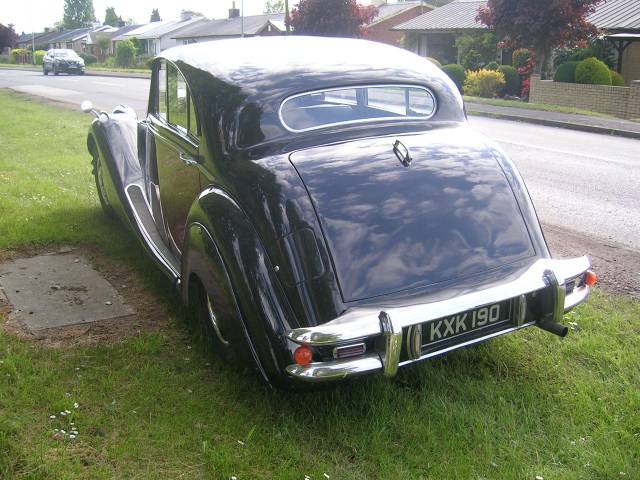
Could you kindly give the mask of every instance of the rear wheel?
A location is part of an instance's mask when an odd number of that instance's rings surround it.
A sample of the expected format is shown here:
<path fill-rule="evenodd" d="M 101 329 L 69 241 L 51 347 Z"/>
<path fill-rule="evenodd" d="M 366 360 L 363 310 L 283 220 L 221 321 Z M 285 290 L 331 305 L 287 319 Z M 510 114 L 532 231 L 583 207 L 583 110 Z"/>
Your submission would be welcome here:
<path fill-rule="evenodd" d="M 57 67 L 54 63 L 53 70 L 54 75 L 57 75 L 55 76 L 59 75 L 59 73 L 57 69 Z"/>
<path fill-rule="evenodd" d="M 220 304 L 214 300 L 214 296 L 209 294 L 200 280 L 195 276 L 189 283 L 189 313 L 196 327 L 200 330 L 208 344 L 212 347 L 214 355 L 235 367 L 240 365 L 244 366 L 244 362 L 236 354 L 235 350 L 238 346 L 234 340 L 236 336 L 231 332 L 228 323 L 224 321 L 229 316 L 227 301 L 231 304 L 232 300 L 219 298 Z"/>
<path fill-rule="evenodd" d="M 43 73 L 44 75 L 48 75 L 49 72 L 48 71 L 44 65 L 43 66 Z"/>

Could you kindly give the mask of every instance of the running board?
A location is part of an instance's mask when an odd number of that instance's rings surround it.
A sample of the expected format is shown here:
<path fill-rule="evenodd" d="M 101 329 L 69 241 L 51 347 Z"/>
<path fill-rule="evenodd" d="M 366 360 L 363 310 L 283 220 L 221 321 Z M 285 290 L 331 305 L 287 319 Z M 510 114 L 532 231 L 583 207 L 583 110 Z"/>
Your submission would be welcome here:
<path fill-rule="evenodd" d="M 178 285 L 180 282 L 180 262 L 165 244 L 157 228 L 142 189 L 137 184 L 130 184 L 125 190 L 129 206 L 133 214 L 133 225 L 146 248 L 168 277 Z"/>

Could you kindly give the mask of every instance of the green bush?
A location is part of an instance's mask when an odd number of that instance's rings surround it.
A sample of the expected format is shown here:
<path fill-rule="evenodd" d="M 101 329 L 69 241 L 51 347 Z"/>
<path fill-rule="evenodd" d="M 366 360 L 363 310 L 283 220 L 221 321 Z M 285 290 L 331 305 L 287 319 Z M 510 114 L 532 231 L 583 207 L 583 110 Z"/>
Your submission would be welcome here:
<path fill-rule="evenodd" d="M 482 57 L 480 53 L 474 49 L 470 49 L 462 56 L 461 60 L 461 64 L 465 70 L 477 70 L 480 68 L 482 61 Z"/>
<path fill-rule="evenodd" d="M 35 54 L 35 60 L 37 65 L 42 65 L 43 61 L 43 57 L 45 56 L 46 52 L 45 50 L 37 50 L 33 53 Z"/>
<path fill-rule="evenodd" d="M 104 67 L 112 68 L 117 66 L 116 59 L 115 57 L 111 56 L 105 59 L 101 66 Z"/>
<path fill-rule="evenodd" d="M 461 65 L 457 64 L 449 64 L 442 67 L 442 71 L 447 74 L 456 85 L 461 93 L 463 92 L 463 85 L 465 81 L 466 77 L 466 73 L 464 69 Z"/>
<path fill-rule="evenodd" d="M 126 40 L 118 42 L 116 52 L 116 62 L 118 66 L 125 68 L 129 67 L 134 64 L 136 56 L 136 48 L 131 40 Z"/>
<path fill-rule="evenodd" d="M 506 95 L 519 96 L 521 88 L 521 79 L 515 68 L 511 66 L 507 65 L 501 65 L 498 70 L 503 74 L 505 81 L 505 86 L 503 92 Z"/>
<path fill-rule="evenodd" d="M 606 64 L 605 64 L 593 56 L 579 63 L 575 72 L 575 79 L 577 83 L 585 84 L 606 85 L 611 85 L 612 81 L 610 71 Z"/>
<path fill-rule="evenodd" d="M 86 65 L 97 63 L 98 60 L 96 56 L 92 54 L 86 53 L 81 53 L 79 56 L 83 59 Z"/>
<path fill-rule="evenodd" d="M 428 60 L 432 63 L 438 67 L 442 67 L 441 63 L 436 59 L 432 57 L 427 57 L 427 61 Z"/>
<path fill-rule="evenodd" d="M 622 75 L 616 71 L 614 70 L 610 70 L 611 78 L 612 82 L 612 86 L 625 86 L 625 81 Z"/>
<path fill-rule="evenodd" d="M 513 52 L 512 57 L 512 65 L 517 69 L 524 67 L 527 63 L 531 57 L 532 53 L 530 50 L 523 48 L 517 49 Z"/>
<path fill-rule="evenodd" d="M 569 61 L 558 66 L 553 79 L 556 82 L 571 83 L 575 83 L 575 74 L 577 66 L 581 62 L 575 61 Z"/>
<path fill-rule="evenodd" d="M 467 77 L 464 83 L 464 91 L 466 95 L 477 96 L 488 98 L 494 98 L 501 91 L 502 91 L 506 84 L 504 76 L 501 72 L 483 69 L 484 70 L 472 71 L 467 71 Z"/>
<path fill-rule="evenodd" d="M 498 62 L 494 61 L 490 62 L 483 68 L 487 70 L 497 71 L 500 69 L 500 65 Z"/>

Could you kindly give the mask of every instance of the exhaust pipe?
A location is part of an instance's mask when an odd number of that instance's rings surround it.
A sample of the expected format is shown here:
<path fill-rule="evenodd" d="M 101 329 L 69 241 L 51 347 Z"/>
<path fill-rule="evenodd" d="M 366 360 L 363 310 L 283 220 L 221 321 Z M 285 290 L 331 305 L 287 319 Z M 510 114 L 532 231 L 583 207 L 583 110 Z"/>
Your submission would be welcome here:
<path fill-rule="evenodd" d="M 568 327 L 559 323 L 547 321 L 548 322 L 541 322 L 534 324 L 538 327 L 546 331 L 554 334 L 562 338 L 566 336 L 568 332 Z"/>

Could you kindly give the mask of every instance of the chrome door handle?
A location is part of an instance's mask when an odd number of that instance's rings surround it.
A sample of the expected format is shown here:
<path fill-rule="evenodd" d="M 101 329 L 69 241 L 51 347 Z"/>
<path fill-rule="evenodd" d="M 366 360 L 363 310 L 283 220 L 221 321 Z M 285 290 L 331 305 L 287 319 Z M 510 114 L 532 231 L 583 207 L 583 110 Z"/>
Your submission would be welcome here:
<path fill-rule="evenodd" d="M 197 164 L 197 162 L 194 158 L 189 155 L 182 152 L 179 155 L 180 159 L 184 164 L 188 166 L 192 166 Z"/>

